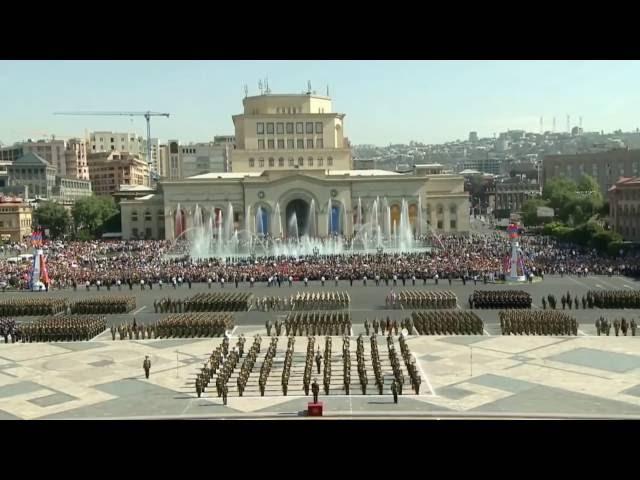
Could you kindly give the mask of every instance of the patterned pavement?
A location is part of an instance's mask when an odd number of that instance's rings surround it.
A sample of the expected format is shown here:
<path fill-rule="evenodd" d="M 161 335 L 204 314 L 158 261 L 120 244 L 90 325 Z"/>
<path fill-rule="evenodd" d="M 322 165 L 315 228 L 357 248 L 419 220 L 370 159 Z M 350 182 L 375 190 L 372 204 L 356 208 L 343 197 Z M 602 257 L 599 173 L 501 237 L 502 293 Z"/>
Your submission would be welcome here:
<path fill-rule="evenodd" d="M 357 384 L 352 386 L 351 395 L 335 394 L 319 397 L 325 404 L 325 416 L 348 416 L 493 415 L 640 416 L 640 337 L 507 337 L 486 336 L 411 337 L 408 342 L 422 372 L 423 382 L 420 395 L 405 393 L 395 405 L 390 395 L 361 395 Z M 291 417 L 300 415 L 309 399 L 292 390 L 286 398 L 273 389 L 266 396 L 230 397 L 226 407 L 211 388 L 199 399 L 193 386 L 195 371 L 221 339 L 195 339 L 114 341 L 106 331 L 92 342 L 37 344 L 0 344 L 0 419 L 63 419 L 169 417 Z M 145 380 L 141 362 L 147 354 L 152 360 L 151 378 Z M 233 334 L 243 333 L 249 338 L 263 329 L 241 325 Z M 307 347 L 302 337 L 296 345 L 296 353 Z M 334 349 L 339 351 L 340 339 L 334 339 Z M 358 380 L 352 364 L 352 383 Z M 334 367 L 333 376 L 343 374 Z"/>

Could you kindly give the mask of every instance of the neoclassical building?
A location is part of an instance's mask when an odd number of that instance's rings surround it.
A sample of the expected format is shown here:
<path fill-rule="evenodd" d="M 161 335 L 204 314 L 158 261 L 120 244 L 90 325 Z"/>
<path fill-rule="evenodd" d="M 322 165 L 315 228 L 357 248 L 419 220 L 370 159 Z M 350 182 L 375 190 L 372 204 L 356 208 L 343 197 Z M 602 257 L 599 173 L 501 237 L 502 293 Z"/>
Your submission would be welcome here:
<path fill-rule="evenodd" d="M 245 213 L 251 211 L 252 230 L 276 236 L 289 230 L 288 225 L 295 211 L 299 233 L 310 231 L 320 238 L 335 233 L 352 236 L 358 217 L 364 224 L 372 220 L 371 208 L 377 197 L 390 206 L 391 224 L 399 224 L 403 199 L 407 202 L 409 218 L 416 234 L 424 233 L 425 227 L 442 232 L 466 232 L 470 229 L 468 195 L 464 190 L 464 178 L 459 175 L 441 174 L 433 171 L 404 174 L 380 170 L 353 170 L 349 144 L 343 132 L 344 114 L 331 113 L 331 99 L 308 94 L 298 95 L 263 95 L 244 98 L 244 113 L 233 117 L 236 137 L 236 147 L 232 152 L 232 172 L 202 174 L 179 180 L 161 181 L 154 192 L 144 196 L 121 201 L 123 238 L 175 239 L 175 235 L 194 226 L 194 213 L 198 205 L 204 222 L 224 223 L 232 205 L 234 227 L 241 232 L 245 227 Z M 182 224 L 176 229 L 176 214 L 180 208 Z M 254 221 L 257 211 L 260 221 Z M 358 203 L 362 206 L 359 218 Z"/>

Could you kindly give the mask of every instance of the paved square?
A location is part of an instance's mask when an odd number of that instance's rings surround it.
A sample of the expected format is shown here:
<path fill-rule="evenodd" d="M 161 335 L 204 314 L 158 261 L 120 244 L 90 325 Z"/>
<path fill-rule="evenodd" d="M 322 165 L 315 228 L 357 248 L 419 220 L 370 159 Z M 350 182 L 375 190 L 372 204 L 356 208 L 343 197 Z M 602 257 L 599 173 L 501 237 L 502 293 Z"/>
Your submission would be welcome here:
<path fill-rule="evenodd" d="M 512 378 L 490 374 L 486 374 L 467 380 L 467 382 L 514 393 L 521 392 L 536 387 L 536 385 L 532 383 Z"/>
<path fill-rule="evenodd" d="M 89 363 L 89 365 L 96 367 L 104 367 L 110 365 L 112 365 L 114 362 L 112 360 L 108 360 L 104 359 L 106 360 L 101 360 Z"/>
<path fill-rule="evenodd" d="M 31 381 L 20 381 L 22 382 L 13 383 L 0 387 L 0 398 L 5 398 L 20 395 L 31 393 L 40 390 L 47 389 L 39 384 L 35 383 Z"/>
<path fill-rule="evenodd" d="M 32 403 L 37 405 L 41 407 L 47 407 L 64 403 L 76 400 L 76 398 L 72 396 L 62 393 L 55 393 L 50 395 L 29 400 Z"/>
<path fill-rule="evenodd" d="M 615 373 L 621 373 L 640 368 L 640 356 L 611 352 L 588 348 L 578 348 L 559 354 L 548 357 L 546 358 L 550 360 L 572 364 L 580 366 L 602 370 Z"/>

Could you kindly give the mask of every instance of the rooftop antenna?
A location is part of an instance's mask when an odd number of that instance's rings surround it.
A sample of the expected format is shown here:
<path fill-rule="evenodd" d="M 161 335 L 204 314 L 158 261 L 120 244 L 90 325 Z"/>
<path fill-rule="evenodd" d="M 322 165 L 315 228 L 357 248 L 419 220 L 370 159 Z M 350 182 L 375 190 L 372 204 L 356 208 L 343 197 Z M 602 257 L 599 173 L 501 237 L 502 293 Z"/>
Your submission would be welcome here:
<path fill-rule="evenodd" d="M 244 91 L 245 98 L 249 97 L 248 96 L 248 88 L 247 84 L 245 84 L 243 89 Z"/>
<path fill-rule="evenodd" d="M 327 83 L 326 90 L 326 95 L 327 97 L 331 96 L 329 94 L 329 87 Z"/>
<path fill-rule="evenodd" d="M 579 128 L 582 129 L 582 116 L 580 116 L 579 119 Z"/>
<path fill-rule="evenodd" d="M 262 80 L 259 80 L 258 85 L 259 90 L 261 95 L 263 94 L 263 85 Z"/>
<path fill-rule="evenodd" d="M 265 94 L 270 94 L 271 92 L 271 91 L 268 84 L 268 77 L 266 77 L 265 80 Z"/>
<path fill-rule="evenodd" d="M 567 131 L 569 134 L 571 130 L 570 123 L 570 116 L 571 115 L 567 114 L 566 119 L 566 125 Z"/>
<path fill-rule="evenodd" d="M 543 126 L 543 116 L 541 116 L 540 119 L 540 134 L 543 134 L 544 133 Z"/>
<path fill-rule="evenodd" d="M 552 132 L 555 133 L 556 129 L 556 118 L 554 115 L 552 125 Z"/>
<path fill-rule="evenodd" d="M 310 80 L 308 80 L 307 90 L 307 94 L 310 95 L 312 89 Z"/>

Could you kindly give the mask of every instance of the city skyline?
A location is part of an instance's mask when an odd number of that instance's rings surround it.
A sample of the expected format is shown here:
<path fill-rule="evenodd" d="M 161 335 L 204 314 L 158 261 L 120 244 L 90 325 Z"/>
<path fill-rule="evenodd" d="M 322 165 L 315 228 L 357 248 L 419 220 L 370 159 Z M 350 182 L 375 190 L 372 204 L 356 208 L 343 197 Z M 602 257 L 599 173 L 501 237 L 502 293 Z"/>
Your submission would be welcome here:
<path fill-rule="evenodd" d="M 545 131 L 552 130 L 552 118 L 556 118 L 556 132 L 566 131 L 566 115 L 571 115 L 571 127 L 578 125 L 581 116 L 585 131 L 634 131 L 640 124 L 635 114 L 640 106 L 640 95 L 634 86 L 640 73 L 640 61 L 631 61 L 1 61 L 0 66 L 0 91 L 4 92 L 3 116 L 0 120 L 0 140 L 6 144 L 53 134 L 60 138 L 84 135 L 85 131 L 128 131 L 145 136 L 144 119 L 123 117 L 65 117 L 52 115 L 56 111 L 96 110 L 155 111 L 169 112 L 172 117 L 152 119 L 152 137 L 192 142 L 213 140 L 214 135 L 233 134 L 232 116 L 241 112 L 245 84 L 250 96 L 259 94 L 258 81 L 268 78 L 271 93 L 300 93 L 306 90 L 308 80 L 318 94 L 325 95 L 328 86 L 335 111 L 344 113 L 347 135 L 353 144 L 385 145 L 413 141 L 433 144 L 466 139 L 470 131 L 477 131 L 480 137 L 491 137 L 494 133 L 517 129 L 538 132 L 542 115 Z"/>

